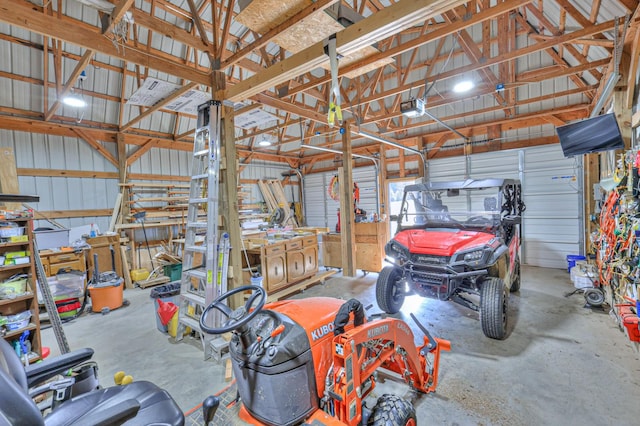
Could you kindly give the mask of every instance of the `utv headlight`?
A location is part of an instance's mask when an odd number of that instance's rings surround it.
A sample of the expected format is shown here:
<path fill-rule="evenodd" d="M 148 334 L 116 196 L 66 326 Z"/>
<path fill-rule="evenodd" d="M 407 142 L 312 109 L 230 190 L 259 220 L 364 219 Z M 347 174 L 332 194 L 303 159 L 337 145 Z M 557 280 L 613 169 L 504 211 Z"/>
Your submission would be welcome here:
<path fill-rule="evenodd" d="M 476 250 L 464 254 L 463 260 L 466 262 L 473 262 L 478 261 L 482 258 L 484 254 L 484 250 Z"/>
<path fill-rule="evenodd" d="M 395 241 L 390 241 L 387 245 L 385 249 L 386 254 L 391 257 L 398 260 L 404 261 L 408 260 L 409 256 L 409 252 L 408 248 L 399 243 Z"/>

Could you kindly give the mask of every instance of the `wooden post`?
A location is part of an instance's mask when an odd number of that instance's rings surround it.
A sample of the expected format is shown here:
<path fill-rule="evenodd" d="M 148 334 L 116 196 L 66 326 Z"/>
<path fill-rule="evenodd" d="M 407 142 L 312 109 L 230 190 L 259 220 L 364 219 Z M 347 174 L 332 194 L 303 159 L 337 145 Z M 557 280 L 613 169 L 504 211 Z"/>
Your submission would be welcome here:
<path fill-rule="evenodd" d="M 242 247 L 238 207 L 236 154 L 234 122 L 233 118 L 234 112 L 233 107 L 223 107 L 223 111 L 220 135 L 221 135 L 221 148 L 220 189 L 219 217 L 222 217 L 223 227 L 229 235 L 231 247 L 229 259 L 229 267 L 231 279 L 227 281 L 229 290 L 242 285 L 242 268 L 241 264 Z M 213 71 L 211 84 L 214 98 L 222 102 L 221 95 L 224 91 L 226 86 L 226 77 L 223 71 Z M 243 304 L 243 294 L 236 294 L 230 301 L 230 307 L 235 308 Z"/>
<path fill-rule="evenodd" d="M 119 132 L 116 136 L 118 160 L 118 166 L 119 184 L 127 184 L 127 176 L 128 168 L 126 160 L 127 155 L 126 152 L 126 146 L 125 135 Z M 130 216 L 129 194 L 129 190 L 127 186 L 121 186 L 122 195 L 121 216 L 122 218 Z"/>
<path fill-rule="evenodd" d="M 616 87 L 613 100 L 614 111 L 621 133 L 625 146 L 625 150 L 629 150 L 631 147 L 632 125 L 632 110 L 626 106 L 626 86 L 622 87 Z"/>
<path fill-rule="evenodd" d="M 593 153 L 594 154 L 589 154 L 584 157 L 584 168 L 583 172 L 584 176 L 584 190 L 584 213 L 585 229 L 584 231 L 585 255 L 595 251 L 591 245 L 590 235 L 595 229 L 595 224 L 590 220 L 591 216 L 595 214 L 595 206 L 593 192 L 593 186 L 600 181 L 600 169 L 599 165 L 600 161 L 599 154 Z"/>
<path fill-rule="evenodd" d="M 221 175 L 223 184 L 222 191 L 224 200 L 221 204 L 221 213 L 224 219 L 225 228 L 229 234 L 231 247 L 229 262 L 229 270 L 232 271 L 232 278 L 228 280 L 229 290 L 243 285 L 242 278 L 242 253 L 241 230 L 239 218 L 238 195 L 238 173 L 236 163 L 235 130 L 234 127 L 234 108 L 225 106 L 223 110 L 223 121 L 221 137 L 222 145 L 224 148 L 224 156 L 226 167 L 221 170 Z M 242 295 L 238 294 L 232 301 L 233 308 L 236 308 L 243 303 Z"/>
<path fill-rule="evenodd" d="M 342 143 L 343 157 L 343 167 L 339 168 L 340 196 L 340 211 L 341 239 L 343 276 L 355 277 L 356 273 L 355 260 L 356 255 L 355 238 L 354 213 L 353 188 L 353 182 L 352 173 L 353 165 L 351 141 L 350 123 L 346 120 L 343 125 Z"/>
<path fill-rule="evenodd" d="M 119 184 L 126 184 L 128 171 L 126 145 L 125 135 L 119 131 L 116 136 Z M 122 197 L 120 198 L 121 202 L 119 219 L 116 220 L 116 224 L 123 223 L 123 219 L 130 217 L 130 207 L 129 200 L 130 196 L 129 191 L 129 187 L 125 186 L 120 186 Z M 135 246 L 135 231 L 132 229 L 125 231 L 130 242 L 130 249 L 131 262 L 127 262 L 126 264 L 128 268 L 137 269 L 138 267 Z M 123 274 L 128 275 L 131 271 L 129 270 L 123 272 Z M 124 249 L 122 253 L 124 256 Z"/>

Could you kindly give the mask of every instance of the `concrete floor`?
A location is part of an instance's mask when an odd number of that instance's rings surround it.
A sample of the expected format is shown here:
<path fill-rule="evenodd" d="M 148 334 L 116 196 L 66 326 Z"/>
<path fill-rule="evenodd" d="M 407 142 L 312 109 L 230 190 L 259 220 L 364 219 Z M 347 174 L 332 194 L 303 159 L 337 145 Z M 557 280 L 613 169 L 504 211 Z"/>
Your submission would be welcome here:
<path fill-rule="evenodd" d="M 413 311 L 434 335 L 451 341 L 453 351 L 442 354 L 438 393 L 415 398 L 405 385 L 386 380 L 375 392 L 379 394 L 390 391 L 414 400 L 419 424 L 468 425 L 585 425 L 636 425 L 640 416 L 640 367 L 638 351 L 628 340 L 608 314 L 584 308 L 584 299 L 579 295 L 564 297 L 573 287 L 565 270 L 523 267 L 522 288 L 519 294 L 513 294 L 511 301 L 513 332 L 506 341 L 497 341 L 486 338 L 482 333 L 477 314 L 453 303 L 410 297 L 404 304 L 402 315 L 411 324 L 408 313 Z M 135 380 L 149 380 L 166 389 L 185 411 L 200 403 L 205 397 L 226 387 L 223 367 L 211 361 L 204 361 L 198 340 L 191 338 L 177 344 L 156 329 L 153 303 L 148 290 L 135 289 L 124 292 L 131 305 L 104 315 L 91 313 L 64 325 L 70 348 L 94 347 L 102 386 L 111 386 L 114 372 L 121 370 L 133 375 Z M 333 278 L 293 297 L 329 296 L 345 298 L 356 297 L 366 305 L 374 303 L 369 313 L 375 312 L 375 274 L 364 276 L 360 272 L 357 278 Z M 57 347 L 52 330 L 43 330 L 43 342 L 56 353 Z"/>

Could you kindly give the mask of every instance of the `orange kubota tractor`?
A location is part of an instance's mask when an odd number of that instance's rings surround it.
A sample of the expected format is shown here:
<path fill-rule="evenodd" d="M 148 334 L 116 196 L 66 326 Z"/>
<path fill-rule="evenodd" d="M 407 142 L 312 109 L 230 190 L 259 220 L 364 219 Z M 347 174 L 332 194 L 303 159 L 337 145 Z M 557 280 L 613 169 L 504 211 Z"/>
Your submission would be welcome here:
<path fill-rule="evenodd" d="M 370 411 L 363 402 L 376 386 L 376 370 L 380 369 L 395 373 L 415 390 L 425 393 L 436 391 L 440 351 L 451 349 L 448 341 L 432 337 L 412 314 L 413 319 L 425 335 L 421 346 L 415 346 L 413 333 L 406 322 L 393 318 L 381 318 L 368 321 L 361 303 L 354 299 L 347 301 L 332 298 L 320 297 L 276 302 L 265 305 L 266 293 L 260 286 L 243 286 L 221 295 L 206 308 L 200 319 L 200 326 L 206 333 L 219 334 L 231 331 L 230 352 L 234 374 L 242 407 L 239 413 L 240 418 L 249 424 L 274 426 L 291 425 L 416 425 L 416 413 L 410 402 L 393 395 L 382 395 Z M 231 296 L 249 291 L 254 292 L 244 305 L 232 311 L 223 301 Z M 203 404 L 206 425 L 214 419 L 218 402 L 209 398 Z M 222 312 L 227 318 L 221 327 L 210 327 L 210 314 L 213 309 Z"/>

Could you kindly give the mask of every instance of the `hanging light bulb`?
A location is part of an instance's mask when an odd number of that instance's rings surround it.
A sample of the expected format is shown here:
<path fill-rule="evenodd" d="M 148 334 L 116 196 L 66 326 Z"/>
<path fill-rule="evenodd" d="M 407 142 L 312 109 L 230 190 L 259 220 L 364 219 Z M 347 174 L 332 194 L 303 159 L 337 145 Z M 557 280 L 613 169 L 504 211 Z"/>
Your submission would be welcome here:
<path fill-rule="evenodd" d="M 263 136 L 262 140 L 259 141 L 258 145 L 263 147 L 267 147 L 272 145 L 270 141 L 265 137 L 267 136 Z"/>
<path fill-rule="evenodd" d="M 470 90 L 474 87 L 474 83 L 472 81 L 468 80 L 464 80 L 459 82 L 453 87 L 453 91 L 457 93 L 462 93 L 466 92 Z"/>
<path fill-rule="evenodd" d="M 83 108 L 87 106 L 87 102 L 85 100 L 83 94 L 83 82 L 87 77 L 85 71 L 83 70 L 78 78 L 78 82 L 79 94 L 74 92 L 74 89 L 72 88 L 70 93 L 63 98 L 62 97 L 62 101 L 65 105 L 77 108 Z"/>
<path fill-rule="evenodd" d="M 72 92 L 63 98 L 62 101 L 65 105 L 77 108 L 82 108 L 86 106 L 87 102 L 80 96 Z"/>

